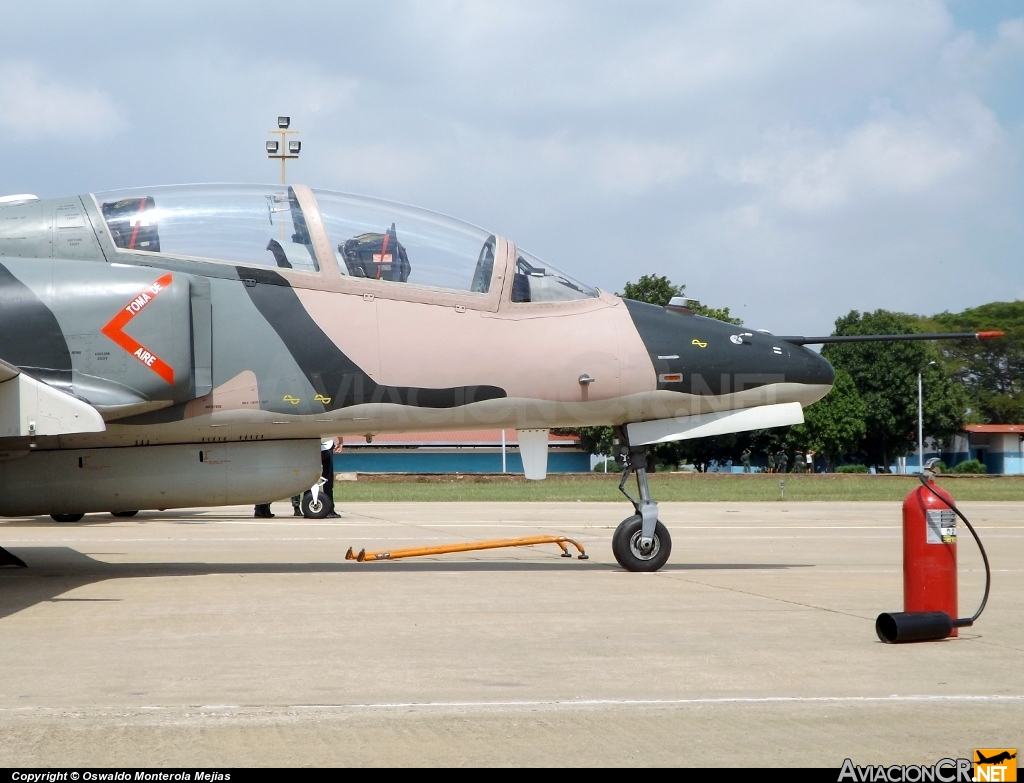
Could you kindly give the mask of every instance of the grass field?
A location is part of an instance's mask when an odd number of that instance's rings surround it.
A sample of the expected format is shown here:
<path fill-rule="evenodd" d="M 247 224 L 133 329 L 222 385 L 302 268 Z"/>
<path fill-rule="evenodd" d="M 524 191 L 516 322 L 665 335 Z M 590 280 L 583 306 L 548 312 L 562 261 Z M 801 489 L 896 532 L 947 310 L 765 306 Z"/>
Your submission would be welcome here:
<path fill-rule="evenodd" d="M 541 482 L 527 481 L 520 476 L 485 476 L 477 475 L 443 476 L 370 475 L 360 474 L 357 481 L 338 481 L 334 496 L 340 502 L 403 502 L 459 501 L 538 502 L 567 501 L 624 501 L 617 488 L 619 476 L 609 475 L 552 476 Z M 775 501 L 781 500 L 780 481 L 784 481 L 784 500 L 789 501 L 901 501 L 918 483 L 917 477 L 836 474 L 800 475 L 750 475 L 656 474 L 650 477 L 652 495 L 659 501 Z M 1024 501 L 1024 477 L 979 476 L 975 477 L 941 477 L 937 481 L 959 501 Z M 635 479 L 626 488 L 635 496 Z"/>

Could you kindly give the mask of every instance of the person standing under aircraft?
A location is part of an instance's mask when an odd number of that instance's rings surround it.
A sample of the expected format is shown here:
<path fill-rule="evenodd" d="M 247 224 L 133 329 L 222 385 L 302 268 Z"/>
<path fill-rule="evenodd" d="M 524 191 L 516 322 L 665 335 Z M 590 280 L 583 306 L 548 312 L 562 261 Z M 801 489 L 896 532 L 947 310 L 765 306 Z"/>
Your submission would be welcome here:
<path fill-rule="evenodd" d="M 767 458 L 767 470 L 766 472 L 771 474 L 776 472 L 776 467 L 774 454 L 769 451 Z"/>
<path fill-rule="evenodd" d="M 751 473 L 751 450 L 745 447 L 741 455 L 741 460 L 743 467 L 743 473 Z"/>
<path fill-rule="evenodd" d="M 788 457 L 785 451 L 780 450 L 776 461 L 777 467 L 777 472 L 783 474 L 787 472 L 788 462 Z"/>
<path fill-rule="evenodd" d="M 330 506 L 331 510 L 326 516 L 326 518 L 341 518 L 334 509 L 334 465 L 333 456 L 336 449 L 341 447 L 342 442 L 340 438 L 324 438 L 321 442 L 321 450 L 322 476 L 325 481 L 323 488 L 324 492 L 329 498 L 331 502 Z"/>

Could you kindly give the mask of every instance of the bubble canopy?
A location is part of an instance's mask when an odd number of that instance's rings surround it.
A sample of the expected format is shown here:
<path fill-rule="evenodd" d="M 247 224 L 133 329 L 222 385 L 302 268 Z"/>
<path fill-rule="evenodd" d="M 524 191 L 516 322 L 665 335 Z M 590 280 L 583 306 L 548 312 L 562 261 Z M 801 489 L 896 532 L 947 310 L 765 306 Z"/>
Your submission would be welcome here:
<path fill-rule="evenodd" d="M 270 266 L 313 272 L 320 270 L 308 232 L 305 213 L 292 188 L 278 187 L 200 185 L 159 187 L 93 194 L 115 246 L 126 251 L 153 253 L 247 265 Z"/>
<path fill-rule="evenodd" d="M 473 225 L 422 209 L 380 200 L 319 190 L 312 190 L 339 267 L 343 274 L 374 279 L 484 294 L 489 292 L 493 270 L 496 240 L 495 236 Z"/>
<path fill-rule="evenodd" d="M 491 291 L 497 248 L 496 236 L 480 228 L 431 211 L 377 199 L 296 186 L 192 185 L 143 188 L 92 194 L 114 245 L 123 252 L 167 255 L 179 258 L 278 268 L 316 275 L 327 260 L 316 252 L 328 242 L 341 275 L 401 284 L 485 295 Z M 519 263 L 515 275 L 530 278 L 516 287 L 515 302 L 571 300 L 598 295 L 596 291 L 528 255 L 531 264 Z"/>

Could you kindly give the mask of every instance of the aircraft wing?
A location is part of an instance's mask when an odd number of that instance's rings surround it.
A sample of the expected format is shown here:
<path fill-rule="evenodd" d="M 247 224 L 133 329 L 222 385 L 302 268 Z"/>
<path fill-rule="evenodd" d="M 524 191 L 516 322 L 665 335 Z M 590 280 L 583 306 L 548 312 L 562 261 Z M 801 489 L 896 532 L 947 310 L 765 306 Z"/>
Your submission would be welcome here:
<path fill-rule="evenodd" d="M 46 436 L 105 431 L 105 424 L 99 412 L 88 403 L 48 385 L 24 373 L 17 367 L 0 360 L 0 438 Z"/>

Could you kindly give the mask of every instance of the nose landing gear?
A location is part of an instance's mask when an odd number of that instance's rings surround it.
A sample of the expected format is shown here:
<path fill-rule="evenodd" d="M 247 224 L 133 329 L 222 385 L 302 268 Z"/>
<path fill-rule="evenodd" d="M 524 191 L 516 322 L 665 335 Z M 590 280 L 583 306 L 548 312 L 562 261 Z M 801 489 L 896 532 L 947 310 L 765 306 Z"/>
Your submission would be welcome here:
<path fill-rule="evenodd" d="M 615 530 L 612 540 L 612 550 L 616 560 L 625 570 L 637 572 L 653 572 L 659 570 L 667 561 L 671 553 L 671 540 L 667 528 L 659 521 L 657 504 L 651 497 L 647 478 L 648 458 L 647 450 L 644 446 L 634 447 L 629 446 L 621 451 L 626 460 L 626 467 L 618 488 L 633 505 L 636 513 L 623 521 Z M 636 475 L 639 498 L 634 498 L 624 489 L 631 473 Z M 619 442 L 625 443 L 624 433 L 617 433 Z"/>

